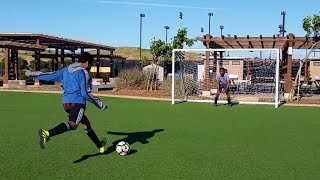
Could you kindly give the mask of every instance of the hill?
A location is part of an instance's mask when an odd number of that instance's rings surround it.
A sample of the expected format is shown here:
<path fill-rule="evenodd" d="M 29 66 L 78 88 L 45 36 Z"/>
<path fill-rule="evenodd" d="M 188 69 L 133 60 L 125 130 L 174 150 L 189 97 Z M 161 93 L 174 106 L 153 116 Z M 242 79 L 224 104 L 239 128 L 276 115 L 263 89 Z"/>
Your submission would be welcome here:
<path fill-rule="evenodd" d="M 128 60 L 139 60 L 140 58 L 140 52 L 139 48 L 135 47 L 116 47 L 116 50 L 114 51 L 114 55 L 116 55 L 124 57 Z M 148 60 L 152 60 L 152 54 L 151 54 L 149 49 L 142 49 L 142 56 L 146 56 Z M 96 54 L 96 50 L 91 50 L 90 53 L 95 54 Z M 100 53 L 106 53 L 105 51 L 101 51 Z"/>

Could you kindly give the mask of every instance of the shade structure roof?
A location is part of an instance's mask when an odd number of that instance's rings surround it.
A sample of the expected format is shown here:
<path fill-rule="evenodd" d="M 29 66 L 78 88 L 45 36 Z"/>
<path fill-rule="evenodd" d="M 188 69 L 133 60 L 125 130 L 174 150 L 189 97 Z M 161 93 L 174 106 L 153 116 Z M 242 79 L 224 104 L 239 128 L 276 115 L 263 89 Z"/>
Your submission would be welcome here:
<path fill-rule="evenodd" d="M 261 35 L 257 37 L 251 37 L 248 35 L 244 37 L 232 36 L 234 37 L 224 37 L 226 36 L 218 37 L 211 37 L 213 36 L 207 34 L 201 37 L 197 37 L 197 40 L 202 41 L 206 47 L 208 42 L 210 48 L 217 49 L 246 49 L 250 48 L 255 49 L 274 48 L 281 49 L 285 48 L 288 44 L 290 42 L 292 42 L 292 48 L 295 49 L 310 49 L 312 46 L 313 38 L 305 37 L 296 37 L 292 34 L 289 34 L 285 37 L 278 37 L 274 35 L 275 36 L 268 37 L 264 37 Z M 320 44 L 319 44 L 314 48 L 320 48 Z"/>
<path fill-rule="evenodd" d="M 0 48 L 9 48 L 25 50 L 43 51 L 48 47 L 46 46 L 33 44 L 29 44 L 17 42 L 9 41 L 0 41 Z"/>
<path fill-rule="evenodd" d="M 34 44 L 46 46 L 48 48 L 56 48 L 60 49 L 62 48 L 70 50 L 76 50 L 80 48 L 91 49 L 95 49 L 108 50 L 112 51 L 116 49 L 115 48 L 110 46 L 99 44 L 82 41 L 65 38 L 54 36 L 44 34 L 28 33 L 0 33 L 0 42 L 3 41 L 9 41 L 27 44 Z"/>

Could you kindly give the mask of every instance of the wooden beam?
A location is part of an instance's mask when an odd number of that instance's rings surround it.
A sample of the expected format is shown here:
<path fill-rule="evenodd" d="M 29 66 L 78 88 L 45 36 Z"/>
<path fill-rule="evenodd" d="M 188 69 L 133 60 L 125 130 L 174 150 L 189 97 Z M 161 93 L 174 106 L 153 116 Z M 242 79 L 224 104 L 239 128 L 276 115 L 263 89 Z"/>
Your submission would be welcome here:
<path fill-rule="evenodd" d="M 97 65 L 96 63 L 97 68 L 96 77 L 100 77 L 100 49 L 97 49 L 97 54 L 96 61 Z"/>
<path fill-rule="evenodd" d="M 9 41 L 5 40 L 7 41 L 0 41 L 0 48 L 18 49 L 21 50 L 32 51 L 36 50 L 43 51 L 48 47 L 46 46 L 38 45 L 40 46 L 38 46 L 34 44 L 29 44 L 17 42 Z"/>
<path fill-rule="evenodd" d="M 110 69 L 111 77 L 114 77 L 114 73 L 113 62 L 113 51 L 110 51 Z M 173 69 L 173 71 L 174 71 L 174 70 Z"/>
<path fill-rule="evenodd" d="M 261 47 L 264 48 L 264 44 L 263 40 L 262 35 L 260 35 L 261 43 Z"/>
<path fill-rule="evenodd" d="M 10 56 L 9 58 L 10 50 L 7 48 L 5 48 L 5 55 L 4 59 L 5 57 L 4 62 L 5 60 L 4 64 L 5 62 L 5 70 L 3 80 L 3 86 L 4 88 L 8 88 L 9 71 L 9 62 Z"/>
<path fill-rule="evenodd" d="M 305 41 L 297 48 L 299 49 L 304 45 L 308 43 L 308 38 L 307 35 Z"/>
<path fill-rule="evenodd" d="M 242 42 L 248 42 L 248 36 L 244 37 L 237 37 L 235 34 L 234 39 L 234 40 L 237 39 L 237 41 Z M 251 42 L 261 42 L 261 41 L 260 37 L 249 37 Z M 274 41 L 273 37 L 264 37 L 263 40 L 265 42 L 272 42 Z M 280 37 L 278 38 L 277 39 L 277 40 L 280 44 L 280 42 L 283 43 L 287 41 L 287 38 L 285 37 Z M 224 40 L 220 39 L 222 38 L 218 38 L 214 37 L 213 39 L 212 37 L 211 41 L 220 42 Z M 196 39 L 198 39 L 198 40 L 203 42 L 204 41 L 210 41 L 210 40 L 208 40 L 201 37 L 200 37 Z M 301 41 L 301 38 L 297 39 L 295 40 L 297 41 Z M 228 40 L 232 40 L 232 38 L 225 38 Z"/>
<path fill-rule="evenodd" d="M 62 68 L 64 68 L 65 64 L 65 60 L 64 62 L 65 58 L 65 49 L 63 48 L 61 48 L 60 62 L 61 63 L 60 66 Z"/>
<path fill-rule="evenodd" d="M 290 46 L 291 48 L 293 44 L 293 43 L 289 41 L 288 46 L 288 48 L 285 49 L 286 61 L 286 65 L 284 79 L 285 77 L 285 93 L 290 93 L 290 92 L 292 88 L 292 55 L 288 54 L 288 50 Z"/>
<path fill-rule="evenodd" d="M 275 48 L 276 42 L 276 37 L 277 36 L 273 35 L 273 39 L 274 39 L 273 43 L 272 48 Z"/>
<path fill-rule="evenodd" d="M 56 72 L 58 70 L 59 62 L 59 49 L 55 49 L 55 54 L 54 55 L 50 54 L 53 55 L 51 57 L 55 59 L 55 63 L 54 68 Z M 46 55 L 44 54 L 39 55 L 43 58 L 49 58 L 45 56 Z"/>
<path fill-rule="evenodd" d="M 235 35 L 234 34 L 234 38 L 239 46 L 243 49 L 243 47 L 241 43 L 237 40 L 237 36 Z"/>
<path fill-rule="evenodd" d="M 210 57 L 210 53 L 208 50 L 206 53 L 206 58 L 204 62 L 204 75 L 203 90 L 205 91 L 209 91 L 210 89 L 210 80 L 209 73 Z M 214 43 L 212 42 L 208 41 L 204 41 L 206 49 L 209 49 L 213 47 L 210 45 Z M 204 38 L 206 39 L 210 39 L 211 35 L 205 35 Z"/>
<path fill-rule="evenodd" d="M 225 41 L 226 44 L 232 48 L 235 48 L 230 44 L 228 43 L 230 42 Z"/>
<path fill-rule="evenodd" d="M 311 63 L 309 61 L 305 61 L 304 66 L 304 82 L 306 85 L 309 81 L 309 73 L 308 72 L 309 66 L 307 66 Z"/>
<path fill-rule="evenodd" d="M 61 57 L 61 55 L 57 54 L 40 54 L 40 57 L 43 58 L 53 58 L 57 56 L 57 57 Z M 80 54 L 76 54 L 70 53 L 72 54 L 64 54 L 64 57 L 67 58 L 72 58 L 74 56 L 75 58 L 79 58 Z M 100 54 L 100 59 L 103 58 L 109 58 L 110 60 L 111 56 L 110 54 Z M 124 57 L 114 55 L 111 57 L 115 58 L 124 59 Z M 95 57 L 97 57 L 97 53 L 96 55 L 92 55 Z M 35 57 L 35 55 L 31 55 L 34 57 Z"/>

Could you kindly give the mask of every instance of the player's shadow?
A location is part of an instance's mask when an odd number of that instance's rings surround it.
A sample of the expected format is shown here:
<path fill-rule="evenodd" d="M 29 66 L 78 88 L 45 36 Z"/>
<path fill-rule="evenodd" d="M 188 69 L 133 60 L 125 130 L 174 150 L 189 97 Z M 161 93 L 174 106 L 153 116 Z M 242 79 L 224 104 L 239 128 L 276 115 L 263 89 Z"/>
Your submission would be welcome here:
<path fill-rule="evenodd" d="M 134 132 L 130 133 L 120 132 L 112 132 L 110 131 L 106 133 L 108 134 L 120 136 L 128 136 L 121 139 L 117 140 L 112 143 L 112 146 L 109 146 L 105 152 L 106 153 L 100 154 L 102 153 L 98 153 L 87 155 L 82 156 L 80 159 L 74 161 L 73 163 L 79 163 L 92 157 L 109 154 L 115 151 L 116 150 L 116 146 L 120 141 L 124 141 L 129 143 L 129 145 L 131 145 L 135 143 L 139 142 L 142 144 L 146 144 L 150 142 L 147 140 L 155 136 L 156 133 L 164 131 L 164 129 L 155 129 L 157 130 L 150 131 Z M 128 155 L 131 155 L 137 152 L 137 150 L 132 149 Z"/>
<path fill-rule="evenodd" d="M 135 132 L 131 133 L 115 132 L 107 132 L 107 134 L 122 136 L 127 136 L 127 137 L 117 140 L 112 143 L 112 146 L 109 147 L 106 152 L 108 154 L 114 152 L 116 148 L 116 146 L 119 142 L 124 141 L 129 143 L 129 145 L 131 145 L 137 142 L 140 142 L 141 144 L 145 144 L 149 143 L 148 139 L 152 138 L 156 133 L 164 131 L 164 129 L 158 129 L 151 131 Z M 131 149 L 130 154 L 133 154 L 133 152 L 138 152 Z"/>

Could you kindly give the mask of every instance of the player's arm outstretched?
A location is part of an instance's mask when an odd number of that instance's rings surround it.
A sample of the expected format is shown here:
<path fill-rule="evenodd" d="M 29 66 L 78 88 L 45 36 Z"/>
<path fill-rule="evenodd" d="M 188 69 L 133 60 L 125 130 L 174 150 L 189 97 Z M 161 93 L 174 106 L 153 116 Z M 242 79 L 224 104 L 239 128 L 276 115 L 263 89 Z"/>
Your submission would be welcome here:
<path fill-rule="evenodd" d="M 90 77 L 89 73 L 85 70 L 81 70 L 79 74 L 80 74 L 79 77 L 81 92 L 82 96 L 88 101 L 95 105 L 98 108 L 102 110 L 105 110 L 107 107 L 100 99 L 92 95 L 91 91 L 91 87 L 92 85 L 88 83 L 92 83 L 89 81 Z"/>
<path fill-rule="evenodd" d="M 28 77 L 36 78 L 37 79 L 47 81 L 61 82 L 63 78 L 63 71 L 66 69 L 64 68 L 57 71 L 53 72 L 45 72 L 37 71 L 33 72 L 29 70 L 25 70 L 25 75 Z"/>

